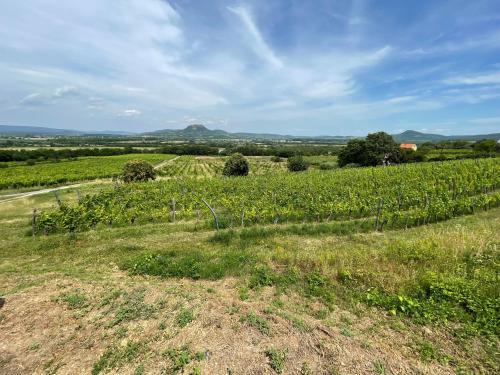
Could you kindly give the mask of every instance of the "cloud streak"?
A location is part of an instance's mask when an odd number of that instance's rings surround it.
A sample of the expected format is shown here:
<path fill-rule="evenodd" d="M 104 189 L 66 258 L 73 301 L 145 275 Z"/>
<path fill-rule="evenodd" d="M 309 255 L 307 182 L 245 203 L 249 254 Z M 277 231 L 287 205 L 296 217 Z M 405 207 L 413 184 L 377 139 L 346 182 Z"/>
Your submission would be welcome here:
<path fill-rule="evenodd" d="M 274 51 L 269 46 L 265 41 L 261 33 L 257 27 L 253 18 L 249 11 L 245 7 L 239 6 L 241 7 L 227 7 L 228 10 L 238 16 L 242 23 L 246 31 L 249 35 L 251 44 L 254 51 L 259 57 L 266 61 L 271 65 L 276 68 L 282 68 L 284 64 L 276 55 Z"/>

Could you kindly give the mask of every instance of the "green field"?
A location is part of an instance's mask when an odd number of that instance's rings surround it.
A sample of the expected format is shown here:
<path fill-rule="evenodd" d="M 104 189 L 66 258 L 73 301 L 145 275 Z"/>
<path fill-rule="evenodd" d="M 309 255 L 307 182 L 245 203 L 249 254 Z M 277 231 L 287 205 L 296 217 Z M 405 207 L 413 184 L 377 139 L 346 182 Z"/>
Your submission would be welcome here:
<path fill-rule="evenodd" d="M 40 232 L 86 230 L 97 225 L 126 225 L 130 223 L 160 221 L 179 220 L 206 219 L 211 215 L 202 200 L 208 201 L 220 215 L 220 225 L 226 227 L 283 222 L 302 222 L 358 219 L 355 225 L 368 226 L 406 227 L 444 220 L 479 210 L 497 206 L 500 202 L 500 195 L 496 189 L 500 182 L 500 159 L 485 159 L 461 161 L 404 165 L 390 168 L 364 168 L 327 171 L 312 171 L 300 173 L 277 173 L 234 178 L 214 178 L 201 180 L 189 177 L 150 183 L 115 186 L 104 190 L 98 195 L 84 197 L 77 205 L 65 205 L 63 210 L 45 211 L 38 216 L 37 228 Z"/>
<path fill-rule="evenodd" d="M 5 373 L 93 373 L 159 373 L 172 374 L 275 373 L 280 367 L 285 374 L 496 374 L 500 369 L 498 364 L 500 296 L 498 290 L 500 230 L 499 159 L 487 159 L 415 164 L 392 167 L 316 170 L 299 173 L 265 173 L 235 178 L 218 177 L 218 172 L 207 172 L 207 164 L 220 163 L 220 159 L 181 157 L 162 167 L 180 166 L 178 175 L 145 183 L 85 186 L 60 192 L 61 207 L 51 193 L 0 203 L 0 294 L 7 301 L 0 311 L 0 326 L 5 342 L 0 352 L 0 369 Z M 202 198 L 210 202 L 219 218 L 220 231 L 214 230 L 212 217 Z M 33 237 L 32 211 L 35 207 L 38 214 Z"/>
<path fill-rule="evenodd" d="M 138 159 L 145 160 L 154 164 L 173 158 L 173 155 L 153 154 L 127 154 L 125 155 L 94 157 L 83 157 L 76 160 L 38 163 L 34 165 L 29 165 L 18 163 L 7 163 L 8 167 L 4 168 L 0 168 L 0 189 L 17 188 L 37 186 L 49 186 L 61 184 L 68 182 L 92 180 L 97 178 L 114 177 L 118 176 L 121 172 L 124 164 L 129 160 Z"/>

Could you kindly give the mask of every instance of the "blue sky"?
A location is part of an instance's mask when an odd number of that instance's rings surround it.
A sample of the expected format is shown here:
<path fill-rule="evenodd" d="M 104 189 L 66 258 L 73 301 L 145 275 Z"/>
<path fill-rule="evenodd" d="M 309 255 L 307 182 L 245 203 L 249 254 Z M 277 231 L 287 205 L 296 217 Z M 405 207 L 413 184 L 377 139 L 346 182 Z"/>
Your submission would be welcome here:
<path fill-rule="evenodd" d="M 408 129 L 445 134 L 466 134 L 500 132 L 500 1 L 496 0 L 356 0 L 348 1 L 326 0 L 170 0 L 61 1 L 57 0 L 2 1 L 0 16 L 0 124 L 31 125 L 90 130 L 121 130 L 138 132 L 167 128 L 181 128 L 193 123 L 231 131 L 268 132 L 303 135 L 360 135 L 379 130 L 395 133 Z"/>

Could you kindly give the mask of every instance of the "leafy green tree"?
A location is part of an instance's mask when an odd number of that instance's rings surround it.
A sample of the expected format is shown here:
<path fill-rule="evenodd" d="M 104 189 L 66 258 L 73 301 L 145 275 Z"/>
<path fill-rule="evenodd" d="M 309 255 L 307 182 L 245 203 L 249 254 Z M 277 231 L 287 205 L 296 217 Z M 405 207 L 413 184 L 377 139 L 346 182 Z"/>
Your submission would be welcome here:
<path fill-rule="evenodd" d="M 298 155 L 297 156 L 293 156 L 289 158 L 288 157 L 287 166 L 289 171 L 292 172 L 304 171 L 308 169 L 308 163 L 304 160 L 302 156 Z"/>
<path fill-rule="evenodd" d="M 477 152 L 490 153 L 494 153 L 495 151 L 499 151 L 499 149 L 498 145 L 496 141 L 492 139 L 485 139 L 475 143 L 473 146 L 474 151 Z"/>
<path fill-rule="evenodd" d="M 390 135 L 384 132 L 371 133 L 364 139 L 358 139 L 350 140 L 346 146 L 339 152 L 338 164 L 342 167 L 349 164 L 357 164 L 363 166 L 375 166 L 384 163 L 384 161 L 392 163 L 397 163 L 401 161 L 401 151 L 398 145 Z"/>
<path fill-rule="evenodd" d="M 249 171 L 249 165 L 247 159 L 243 155 L 239 153 L 235 153 L 230 156 L 227 160 L 224 166 L 223 171 L 223 175 L 228 176 L 244 176 L 248 175 Z"/>
<path fill-rule="evenodd" d="M 349 164 L 365 165 L 366 153 L 367 146 L 366 145 L 366 140 L 362 139 L 354 139 L 349 141 L 348 141 L 347 145 L 340 151 L 338 158 L 338 163 L 341 168 Z"/>
<path fill-rule="evenodd" d="M 157 177 L 154 169 L 151 164 L 145 161 L 141 160 L 134 160 L 127 162 L 124 166 L 122 176 L 123 181 L 127 183 L 132 182 L 153 180 Z"/>

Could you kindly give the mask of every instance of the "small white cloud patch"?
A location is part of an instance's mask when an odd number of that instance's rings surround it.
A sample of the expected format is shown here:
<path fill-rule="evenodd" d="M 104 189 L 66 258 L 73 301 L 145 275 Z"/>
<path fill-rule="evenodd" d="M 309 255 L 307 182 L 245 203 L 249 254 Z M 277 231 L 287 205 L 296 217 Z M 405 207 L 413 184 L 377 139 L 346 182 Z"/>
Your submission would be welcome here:
<path fill-rule="evenodd" d="M 136 117 L 141 115 L 141 111 L 140 111 L 136 109 L 128 109 L 123 111 L 118 114 L 119 117 Z"/>

